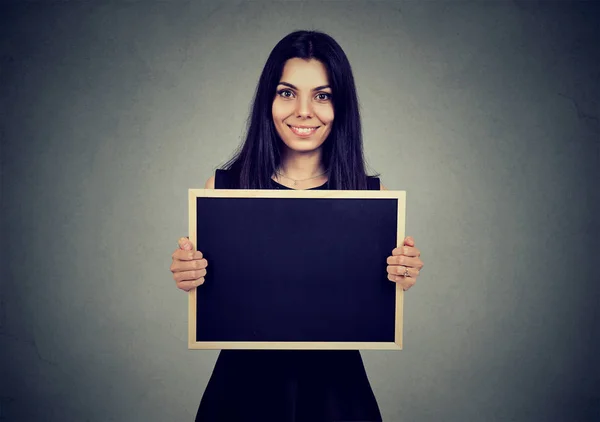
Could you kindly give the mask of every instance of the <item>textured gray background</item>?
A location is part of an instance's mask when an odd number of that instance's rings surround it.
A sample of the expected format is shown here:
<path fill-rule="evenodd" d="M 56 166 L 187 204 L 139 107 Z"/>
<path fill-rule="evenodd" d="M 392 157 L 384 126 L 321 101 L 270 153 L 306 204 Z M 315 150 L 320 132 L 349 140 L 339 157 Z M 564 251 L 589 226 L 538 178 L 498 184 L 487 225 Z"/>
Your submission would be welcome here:
<path fill-rule="evenodd" d="M 598 270 L 599 241 L 600 87 L 598 8 L 591 3 L 524 1 L 470 2 L 238 2 L 220 6 L 215 2 L 117 2 L 4 3 L 0 11 L 2 247 L 0 306 L 0 421 L 192 421 L 218 352 L 186 350 L 187 296 L 175 288 L 168 266 L 177 238 L 187 233 L 187 189 L 200 187 L 239 144 L 258 76 L 270 50 L 281 37 L 295 29 L 320 29 L 332 34 L 345 49 L 354 68 L 363 115 L 366 154 L 370 165 L 389 188 L 407 190 L 407 232 L 415 237 L 426 265 L 417 286 L 406 295 L 404 352 L 363 352 L 365 364 L 385 421 L 599 421 Z"/>

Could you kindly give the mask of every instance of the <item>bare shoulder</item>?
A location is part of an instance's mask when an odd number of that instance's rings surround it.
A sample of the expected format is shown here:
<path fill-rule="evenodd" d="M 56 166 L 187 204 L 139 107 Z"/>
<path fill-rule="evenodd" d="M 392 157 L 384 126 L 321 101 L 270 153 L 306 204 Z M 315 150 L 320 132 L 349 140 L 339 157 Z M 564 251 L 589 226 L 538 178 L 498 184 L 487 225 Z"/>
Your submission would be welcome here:
<path fill-rule="evenodd" d="M 205 185 L 205 189 L 215 189 L 215 177 L 213 174 L 207 181 Z"/>

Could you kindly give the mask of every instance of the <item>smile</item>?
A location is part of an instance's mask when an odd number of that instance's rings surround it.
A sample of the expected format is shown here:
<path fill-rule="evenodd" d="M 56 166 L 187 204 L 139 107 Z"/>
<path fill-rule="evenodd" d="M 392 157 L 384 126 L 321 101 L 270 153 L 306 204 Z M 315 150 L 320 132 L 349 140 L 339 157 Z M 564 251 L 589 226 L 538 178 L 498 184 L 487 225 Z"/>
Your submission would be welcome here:
<path fill-rule="evenodd" d="M 288 126 L 292 131 L 295 134 L 303 137 L 312 135 L 318 128 L 318 126 L 316 127 L 300 127 L 288 125 Z"/>

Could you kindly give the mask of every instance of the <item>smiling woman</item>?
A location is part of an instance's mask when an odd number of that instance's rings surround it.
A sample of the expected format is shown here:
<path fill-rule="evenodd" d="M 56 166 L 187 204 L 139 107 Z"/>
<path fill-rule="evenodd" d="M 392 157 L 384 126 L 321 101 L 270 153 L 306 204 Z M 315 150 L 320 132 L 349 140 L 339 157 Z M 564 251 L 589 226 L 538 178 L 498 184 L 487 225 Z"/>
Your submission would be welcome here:
<path fill-rule="evenodd" d="M 344 52 L 335 40 L 326 34 L 314 31 L 297 31 L 283 38 L 273 49 L 260 76 L 246 138 L 241 148 L 227 164 L 205 183 L 207 189 L 313 189 L 376 190 L 383 189 L 378 177 L 366 175 L 357 95 L 351 68 Z M 381 415 L 358 350 L 222 350 L 198 409 L 196 421 L 380 421 Z M 173 256 L 171 271 L 179 289 L 189 291 L 203 284 L 208 264 L 201 251 L 195 251 L 189 239 L 182 238 Z M 393 250 L 387 260 L 388 280 L 399 283 L 406 290 L 414 284 L 422 265 L 413 238 L 404 239 L 404 246 Z M 245 274 L 242 268 L 239 273 L 251 284 L 254 274 Z"/>
<path fill-rule="evenodd" d="M 259 80 L 246 139 L 241 149 L 224 167 L 242 189 L 268 189 L 274 187 L 273 180 L 281 185 L 298 188 L 311 188 L 327 182 L 329 189 L 366 189 L 369 178 L 365 171 L 361 126 L 355 85 L 351 67 L 344 52 L 337 42 L 328 35 L 314 31 L 297 31 L 283 38 L 270 53 Z"/>

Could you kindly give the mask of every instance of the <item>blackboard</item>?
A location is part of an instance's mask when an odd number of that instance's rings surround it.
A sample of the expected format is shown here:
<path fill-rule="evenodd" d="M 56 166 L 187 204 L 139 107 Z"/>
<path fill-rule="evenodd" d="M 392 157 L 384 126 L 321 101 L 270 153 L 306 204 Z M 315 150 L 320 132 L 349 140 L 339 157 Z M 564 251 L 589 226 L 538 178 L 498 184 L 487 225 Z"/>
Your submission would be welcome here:
<path fill-rule="evenodd" d="M 403 289 L 387 279 L 386 259 L 404 238 L 405 212 L 405 191 L 246 190 L 189 189 L 189 237 L 209 262 L 205 283 L 189 293 L 189 348 L 196 349 L 402 349 Z"/>

